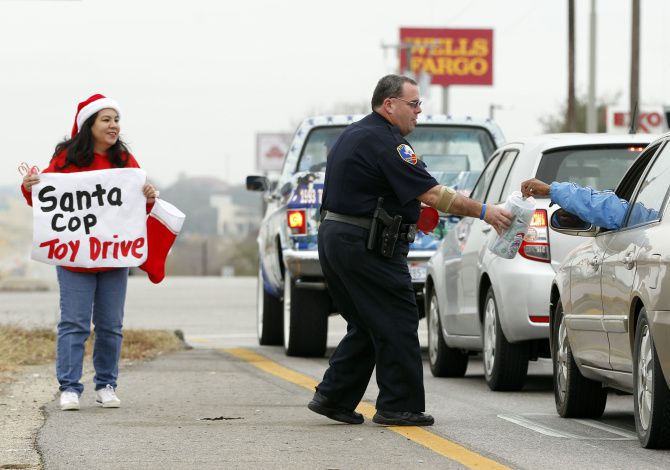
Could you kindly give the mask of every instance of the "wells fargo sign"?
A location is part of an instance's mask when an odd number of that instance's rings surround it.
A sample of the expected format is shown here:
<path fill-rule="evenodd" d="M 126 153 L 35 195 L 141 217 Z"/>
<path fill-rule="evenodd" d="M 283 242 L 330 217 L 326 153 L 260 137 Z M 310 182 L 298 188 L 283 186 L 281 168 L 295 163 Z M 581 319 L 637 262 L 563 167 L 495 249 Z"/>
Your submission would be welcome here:
<path fill-rule="evenodd" d="M 429 73 L 432 77 L 431 84 L 448 85 L 456 84 L 467 85 L 493 85 L 493 29 L 457 29 L 417 28 L 400 28 L 400 41 L 402 45 L 400 59 L 402 71 L 409 69 L 417 76 L 422 73 Z M 409 58 L 409 67 L 406 66 Z"/>

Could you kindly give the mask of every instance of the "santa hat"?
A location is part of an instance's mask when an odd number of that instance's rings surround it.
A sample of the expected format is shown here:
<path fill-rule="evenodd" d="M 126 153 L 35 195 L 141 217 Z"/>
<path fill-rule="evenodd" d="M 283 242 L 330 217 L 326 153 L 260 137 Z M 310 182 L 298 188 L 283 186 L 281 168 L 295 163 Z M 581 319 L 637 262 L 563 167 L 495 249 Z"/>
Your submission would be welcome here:
<path fill-rule="evenodd" d="M 110 108 L 115 110 L 120 115 L 121 113 L 119 104 L 114 100 L 103 95 L 99 94 L 95 94 L 78 104 L 77 112 L 71 134 L 71 138 L 75 136 L 85 121 L 100 110 Z"/>
<path fill-rule="evenodd" d="M 148 253 L 147 260 L 139 267 L 148 274 L 150 280 L 154 283 L 158 283 L 162 281 L 165 275 L 165 262 L 168 254 L 173 244 L 183 225 L 186 215 L 173 205 L 160 199 L 156 199 L 153 207 L 147 219 L 147 239 Z"/>

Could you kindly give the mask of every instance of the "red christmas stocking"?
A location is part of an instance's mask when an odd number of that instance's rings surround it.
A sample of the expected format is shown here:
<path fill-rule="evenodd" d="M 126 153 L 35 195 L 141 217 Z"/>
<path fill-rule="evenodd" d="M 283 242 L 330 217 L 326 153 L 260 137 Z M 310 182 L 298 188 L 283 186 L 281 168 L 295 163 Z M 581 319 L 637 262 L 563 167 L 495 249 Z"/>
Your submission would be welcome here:
<path fill-rule="evenodd" d="M 147 240 L 148 252 L 147 259 L 139 268 L 148 273 L 149 279 L 154 283 L 158 283 L 162 281 L 165 275 L 165 262 L 168 254 L 174 242 L 184 223 L 185 216 L 181 211 L 171 204 L 157 198 L 152 209 L 147 219 Z"/>

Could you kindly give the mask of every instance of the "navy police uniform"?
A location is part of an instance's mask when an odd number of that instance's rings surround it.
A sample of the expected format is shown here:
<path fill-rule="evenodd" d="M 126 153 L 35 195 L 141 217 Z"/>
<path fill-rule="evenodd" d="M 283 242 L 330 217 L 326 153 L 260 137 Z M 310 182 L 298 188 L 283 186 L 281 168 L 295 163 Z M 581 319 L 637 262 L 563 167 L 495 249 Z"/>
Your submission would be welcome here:
<path fill-rule="evenodd" d="M 409 247 L 408 241 L 397 241 L 392 258 L 388 258 L 366 248 L 368 232 L 365 228 L 341 221 L 325 219 L 320 226 L 318 236 L 319 259 L 332 297 L 338 310 L 348 323 L 346 334 L 331 357 L 322 382 L 317 387 L 317 391 L 338 407 L 353 410 L 362 398 L 376 364 L 379 393 L 376 405 L 378 410 L 393 411 L 423 412 L 425 405 L 420 349 L 417 331 L 419 319 L 416 302 L 406 258 Z M 383 208 L 392 216 L 402 215 L 404 224 L 416 224 L 420 210 L 420 203 L 416 198 L 438 184 L 425 168 L 399 130 L 378 113 L 374 112 L 347 127 L 331 150 L 327 162 L 322 209 L 334 213 L 371 219 L 380 196 L 384 198 Z"/>

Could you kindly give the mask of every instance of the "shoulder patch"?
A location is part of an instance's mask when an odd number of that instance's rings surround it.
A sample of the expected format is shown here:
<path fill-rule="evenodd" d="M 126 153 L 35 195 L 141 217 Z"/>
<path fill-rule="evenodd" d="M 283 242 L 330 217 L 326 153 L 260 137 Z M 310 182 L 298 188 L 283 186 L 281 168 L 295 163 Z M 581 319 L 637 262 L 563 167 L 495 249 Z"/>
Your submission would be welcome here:
<path fill-rule="evenodd" d="M 402 144 L 397 147 L 397 151 L 402 159 L 406 162 L 416 166 L 417 161 L 417 157 L 414 151 L 408 144 Z"/>

